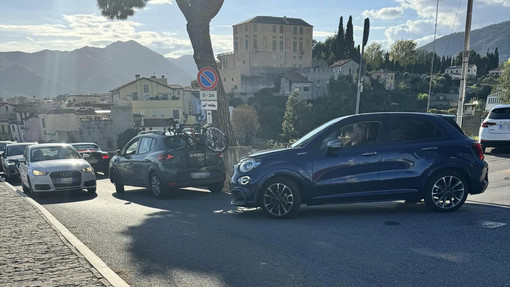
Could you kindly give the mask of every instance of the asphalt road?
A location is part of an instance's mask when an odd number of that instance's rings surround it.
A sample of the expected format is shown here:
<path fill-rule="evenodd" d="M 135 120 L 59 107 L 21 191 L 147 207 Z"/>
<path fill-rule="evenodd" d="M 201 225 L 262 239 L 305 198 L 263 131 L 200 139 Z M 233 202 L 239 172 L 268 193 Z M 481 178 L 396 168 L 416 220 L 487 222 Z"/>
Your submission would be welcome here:
<path fill-rule="evenodd" d="M 369 203 L 314 207 L 303 207 L 298 217 L 290 220 L 274 220 L 263 217 L 258 209 L 234 209 L 229 204 L 229 195 L 225 193 L 214 194 L 198 189 L 179 190 L 160 200 L 155 199 L 144 189 L 128 188 L 125 194 L 117 194 L 108 178 L 99 178 L 97 197 L 82 193 L 61 193 L 44 195 L 34 198 L 39 202 L 126 281 L 134 286 L 510 286 L 510 150 L 494 150 L 485 157 L 490 167 L 490 186 L 484 194 L 471 196 L 461 209 L 453 213 L 433 213 L 423 204 L 406 204 L 402 202 Z"/>

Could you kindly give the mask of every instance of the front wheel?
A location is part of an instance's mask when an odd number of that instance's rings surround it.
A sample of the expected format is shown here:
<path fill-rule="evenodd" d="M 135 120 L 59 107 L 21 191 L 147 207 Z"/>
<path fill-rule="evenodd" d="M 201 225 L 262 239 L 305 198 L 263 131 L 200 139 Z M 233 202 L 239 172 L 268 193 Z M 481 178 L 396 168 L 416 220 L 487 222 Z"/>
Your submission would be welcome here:
<path fill-rule="evenodd" d="M 217 193 L 222 191 L 223 189 L 223 182 L 221 183 L 211 184 L 206 187 L 213 193 Z"/>
<path fill-rule="evenodd" d="M 211 150 L 215 152 L 224 152 L 228 147 L 228 140 L 224 132 L 219 129 L 215 127 L 207 127 L 204 132 L 206 145 Z"/>
<path fill-rule="evenodd" d="M 298 186 L 290 180 L 283 178 L 272 179 L 262 190 L 262 207 L 264 214 L 270 217 L 279 219 L 290 218 L 296 215 L 301 205 L 301 195 Z"/>
<path fill-rule="evenodd" d="M 115 185 L 116 192 L 119 193 L 124 193 L 125 191 L 124 186 L 122 180 L 117 171 L 113 170 L 112 172 L 113 176 L 113 180 Z"/>
<path fill-rule="evenodd" d="M 32 191 L 31 190 L 30 186 L 25 186 L 25 185 L 22 181 L 22 188 L 24 193 L 28 194 Z M 28 180 L 28 184 L 30 185 L 30 183 Z"/>
<path fill-rule="evenodd" d="M 430 180 L 424 195 L 425 202 L 427 206 L 436 211 L 447 212 L 455 211 L 463 205 L 467 198 L 468 192 L 468 187 L 467 182 L 462 175 L 454 171 L 445 171 L 433 176 Z"/>
<path fill-rule="evenodd" d="M 96 194 L 96 188 L 88 188 L 87 191 L 89 194 Z"/>

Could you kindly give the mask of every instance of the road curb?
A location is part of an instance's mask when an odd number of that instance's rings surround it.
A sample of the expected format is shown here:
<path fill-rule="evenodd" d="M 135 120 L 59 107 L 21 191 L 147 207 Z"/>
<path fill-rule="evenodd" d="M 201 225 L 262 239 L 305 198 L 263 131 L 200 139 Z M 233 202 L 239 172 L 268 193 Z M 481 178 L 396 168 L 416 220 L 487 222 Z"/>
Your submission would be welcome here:
<path fill-rule="evenodd" d="M 24 193 L 19 191 L 13 186 L 7 182 L 5 182 L 11 189 L 15 191 L 21 196 L 28 202 L 42 213 L 46 218 L 55 228 L 72 246 L 76 248 L 95 269 L 112 285 L 116 287 L 128 287 L 131 285 L 128 284 L 119 276 L 112 270 L 96 255 L 75 236 L 47 210 L 44 207 Z"/>

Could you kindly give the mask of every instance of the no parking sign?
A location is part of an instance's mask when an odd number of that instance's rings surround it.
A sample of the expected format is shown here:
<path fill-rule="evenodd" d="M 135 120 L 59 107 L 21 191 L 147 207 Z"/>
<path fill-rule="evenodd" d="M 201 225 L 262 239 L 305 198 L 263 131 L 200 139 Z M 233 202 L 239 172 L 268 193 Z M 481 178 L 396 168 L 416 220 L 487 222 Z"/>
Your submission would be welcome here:
<path fill-rule="evenodd" d="M 209 67 L 204 67 L 198 72 L 197 77 L 197 81 L 200 87 L 204 90 L 211 90 L 215 89 L 218 82 L 218 76 L 216 72 L 213 68 Z"/>

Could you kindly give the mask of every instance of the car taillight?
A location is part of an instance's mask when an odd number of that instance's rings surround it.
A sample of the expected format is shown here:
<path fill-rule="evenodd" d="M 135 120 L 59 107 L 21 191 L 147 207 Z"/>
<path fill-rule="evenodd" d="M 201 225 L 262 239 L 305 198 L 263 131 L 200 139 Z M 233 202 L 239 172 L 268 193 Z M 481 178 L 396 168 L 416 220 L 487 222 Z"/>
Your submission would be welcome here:
<path fill-rule="evenodd" d="M 163 161 L 171 160 L 175 157 L 171 154 L 164 153 L 166 154 L 160 154 L 157 156 L 158 160 Z"/>
<path fill-rule="evenodd" d="M 107 154 L 103 155 L 102 154 L 102 159 L 109 159 L 109 155 Z"/>
<path fill-rule="evenodd" d="M 472 147 L 476 155 L 482 160 L 484 160 L 484 155 L 482 149 L 482 147 L 480 143 L 474 143 L 473 142 Z"/>
<path fill-rule="evenodd" d="M 486 128 L 488 128 L 490 126 L 496 125 L 496 123 L 490 122 L 483 122 L 481 126 L 481 127 Z"/>

